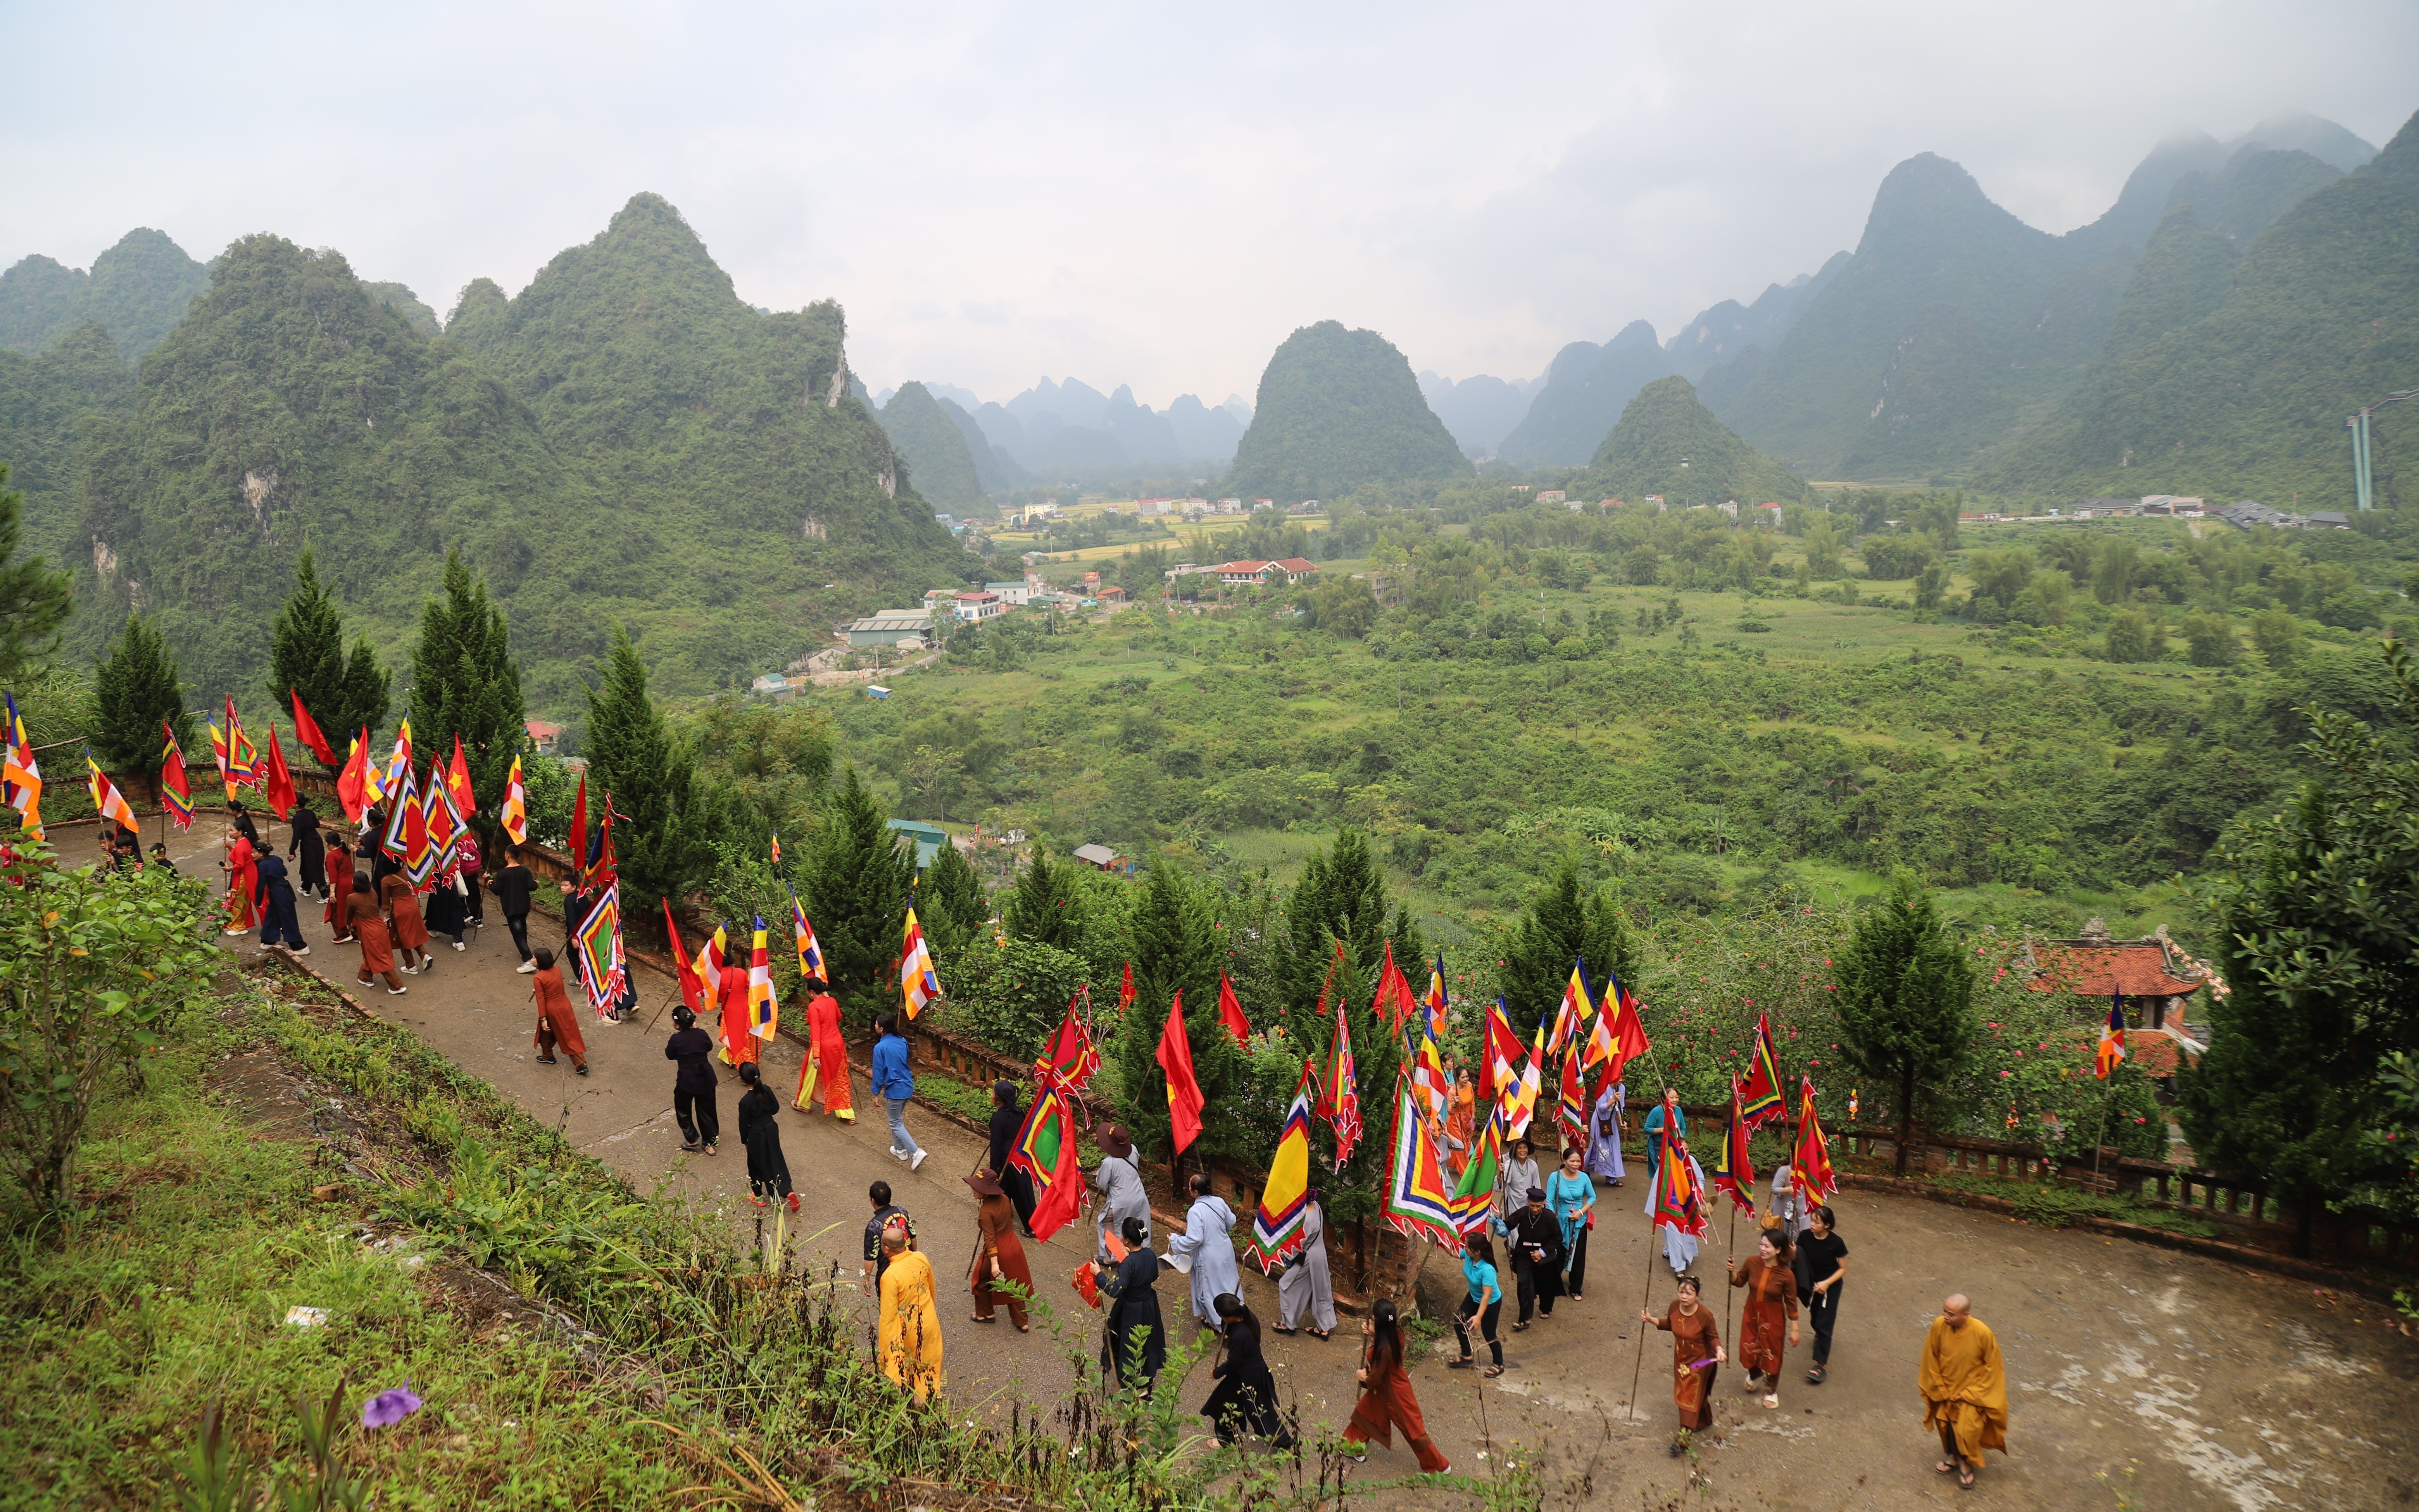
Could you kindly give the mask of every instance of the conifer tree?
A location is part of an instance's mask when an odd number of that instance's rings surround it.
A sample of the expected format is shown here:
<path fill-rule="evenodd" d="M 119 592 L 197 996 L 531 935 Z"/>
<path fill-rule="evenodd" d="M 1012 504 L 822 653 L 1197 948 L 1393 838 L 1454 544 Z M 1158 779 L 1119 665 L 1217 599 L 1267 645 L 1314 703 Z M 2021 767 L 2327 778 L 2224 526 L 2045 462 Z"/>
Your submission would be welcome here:
<path fill-rule="evenodd" d="M 697 779 L 689 754 L 671 737 L 648 694 L 645 666 L 624 630 L 617 625 L 602 683 L 587 694 L 587 744 L 591 825 L 596 824 L 609 795 L 614 813 L 613 838 L 622 883 L 622 904 L 624 918 L 657 919 L 664 897 L 675 899 L 706 881 L 716 863 L 713 847 L 715 807 Z M 493 639 L 500 647 L 503 630 L 501 614 L 493 615 Z M 482 592 L 471 602 L 479 614 L 488 613 Z M 512 685 L 513 713 L 517 716 L 517 674 Z"/>
<path fill-rule="evenodd" d="M 508 627 L 502 610 L 489 602 L 483 580 L 475 583 L 456 552 L 449 552 L 441 594 L 424 605 L 419 640 L 413 654 L 413 684 L 408 700 L 417 755 L 450 757 L 454 736 L 461 738 L 478 812 L 475 823 L 491 842 L 501 834 L 498 816 L 512 760 L 526 748 L 525 717 L 518 666 L 510 654 Z M 639 837 L 616 835 L 617 850 L 626 859 Z M 329 730 L 330 744 L 341 755 L 346 748 L 336 731 Z M 644 668 L 638 668 L 638 700 L 644 706 Z"/>
<path fill-rule="evenodd" d="M 1891 896 L 1858 918 L 1853 937 L 1838 957 L 1838 1007 L 1842 1052 L 1864 1075 L 1898 1088 L 1897 1171 L 1904 1174 L 1918 1088 L 1946 1079 L 1964 1058 L 1974 1033 L 1971 966 L 1936 912 L 1930 892 L 1903 872 L 1894 879 Z"/>
<path fill-rule="evenodd" d="M 1045 846 L 1037 841 L 1018 875 L 1003 912 L 1003 926 L 1009 936 L 1072 951 L 1080 951 L 1083 928 L 1081 899 L 1068 867 L 1052 861 Z"/>
<path fill-rule="evenodd" d="M 1128 1121 L 1139 1148 L 1163 1158 L 1172 1156 L 1172 1129 L 1164 1072 L 1155 1058 L 1177 992 L 1183 994 L 1186 1032 L 1195 1076 L 1206 1100 L 1201 1137 L 1185 1153 L 1203 1157 L 1227 1154 L 1248 1144 L 1248 1133 L 1220 1112 L 1222 1096 L 1230 1109 L 1250 1071 L 1234 1039 L 1220 1026 L 1217 987 L 1223 957 L 1209 908 L 1198 888 L 1173 867 L 1162 861 L 1148 872 L 1132 920 L 1135 1000 L 1117 1027 L 1113 1049 L 1126 1094 Z"/>
<path fill-rule="evenodd" d="M 881 807 L 852 764 L 832 795 L 805 868 L 801 900 L 813 921 L 830 970 L 834 992 L 859 1023 L 901 1004 L 896 976 L 914 862 L 886 825 Z"/>
<path fill-rule="evenodd" d="M 1508 1017 L 1524 1038 L 1536 1023 L 1548 1023 L 1557 1010 L 1576 959 L 1585 959 L 1590 990 L 1601 996 L 1613 971 L 1634 982 L 1635 949 L 1624 918 L 1614 900 L 1602 890 L 1582 891 L 1576 859 L 1566 856 L 1553 877 L 1533 896 L 1507 938 L 1501 979 Z"/>
<path fill-rule="evenodd" d="M 0 462 L 0 679 L 12 683 L 49 654 L 56 644 L 58 628 L 69 618 L 73 606 L 68 573 L 52 570 L 41 557 L 13 562 L 22 535 L 23 494 L 7 488 L 8 467 Z"/>
<path fill-rule="evenodd" d="M 944 843 L 927 867 L 918 888 L 917 916 L 937 963 L 956 962 L 968 948 L 984 941 L 984 928 L 990 914 L 989 903 L 975 871 L 954 845 Z"/>
<path fill-rule="evenodd" d="M 95 670 L 94 691 L 97 718 L 90 741 L 100 758 L 120 772 L 138 776 L 155 791 L 164 748 L 163 720 L 188 753 L 194 751 L 194 724 L 184 707 L 184 693 L 176 661 L 160 634 L 139 614 L 135 614 Z"/>
<path fill-rule="evenodd" d="M 317 577 L 312 553 L 306 546 L 296 563 L 296 587 L 273 623 L 268 688 L 271 707 L 283 713 L 290 712 L 290 694 L 297 691 L 329 742 L 340 768 L 351 739 L 366 727 L 377 736 L 391 702 L 391 675 L 380 664 L 366 636 L 357 639 L 348 662 L 344 649 L 342 610 Z"/>

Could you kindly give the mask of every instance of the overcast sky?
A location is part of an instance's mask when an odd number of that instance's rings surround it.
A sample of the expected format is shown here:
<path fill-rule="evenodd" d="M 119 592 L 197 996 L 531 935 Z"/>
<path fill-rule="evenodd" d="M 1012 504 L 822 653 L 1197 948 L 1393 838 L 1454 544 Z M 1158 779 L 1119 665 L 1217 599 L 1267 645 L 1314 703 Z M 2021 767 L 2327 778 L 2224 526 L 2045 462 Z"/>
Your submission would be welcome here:
<path fill-rule="evenodd" d="M 561 247 L 593 238 L 633 192 L 655 190 L 678 205 L 749 301 L 782 309 L 834 296 L 848 308 L 852 363 L 874 388 L 918 377 L 1005 399 L 1043 375 L 1132 386 L 1144 403 L 1254 393 L 1268 354 L 1293 328 L 1328 316 L 1384 332 L 1422 369 L 1532 377 L 1570 339 L 1603 339 L 1640 316 L 1667 335 L 1703 307 L 1810 270 L 1857 239 L 1873 187 L 1896 161 L 1930 149 L 1964 162 L 1993 197 L 2033 224 L 2062 232 L 2099 214 L 2149 147 L 2179 128 L 2231 137 L 2273 112 L 2307 108 L 2382 146 L 2419 103 L 2419 5 L 2404 0 L 1904 4 L 1238 5 L 661 5 L 571 4 L 131 6 L 0 0 L 2 266 L 36 251 L 81 267 L 134 224 L 159 226 L 201 258 L 254 230 L 341 249 L 365 277 L 405 281 L 443 316 L 467 280 L 487 274 L 516 292 Z"/>

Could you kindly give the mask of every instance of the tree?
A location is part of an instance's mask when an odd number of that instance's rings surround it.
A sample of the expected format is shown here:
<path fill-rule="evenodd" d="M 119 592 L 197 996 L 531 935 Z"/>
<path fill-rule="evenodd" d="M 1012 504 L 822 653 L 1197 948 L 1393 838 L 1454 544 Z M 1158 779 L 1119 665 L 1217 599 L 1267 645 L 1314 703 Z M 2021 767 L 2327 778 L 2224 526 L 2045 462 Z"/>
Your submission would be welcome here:
<path fill-rule="evenodd" d="M 1950 572 L 1947 563 L 1936 560 L 1926 563 L 1917 576 L 1915 590 L 1915 604 L 1919 610 L 1932 610 L 1939 608 L 1949 581 Z"/>
<path fill-rule="evenodd" d="M 936 963 L 953 963 L 961 959 L 969 948 L 983 941 L 991 909 L 979 880 L 967 861 L 952 842 L 940 846 L 917 887 L 919 920 L 927 935 Z"/>
<path fill-rule="evenodd" d="M 901 951 L 913 862 L 886 825 L 881 807 L 852 764 L 832 795 L 805 868 L 802 902 L 813 920 L 826 959 L 835 994 L 861 1023 L 881 1010 L 901 1006 L 895 973 Z"/>
<path fill-rule="evenodd" d="M 1365 635 L 1379 614 L 1379 605 L 1365 583 L 1343 577 L 1321 584 L 1307 593 L 1303 599 L 1311 626 L 1346 640 L 1357 640 Z"/>
<path fill-rule="evenodd" d="M 2306 653 L 2306 641 L 2299 620 L 2286 609 L 2269 609 L 2255 613 L 2249 620 L 2253 644 L 2272 669 L 2284 670 L 2296 665 Z"/>
<path fill-rule="evenodd" d="M 2288 810 L 2249 823 L 2215 854 L 2215 876 L 2198 893 L 2213 925 L 2218 973 L 2232 991 L 2210 1003 L 2209 1050 L 2177 1077 L 2185 1131 L 2202 1160 L 2218 1168 L 2264 1177 L 2298 1212 L 2297 1253 L 2308 1254 L 2311 1215 L 2330 1198 L 2367 1184 L 2411 1179 L 2401 1153 L 2365 1135 L 2393 1114 L 2394 1072 L 2419 1045 L 2419 851 L 2411 838 L 2419 805 L 2419 765 L 2400 740 L 2343 714 L 2311 711 L 2312 740 L 2302 748 L 2321 770 Z M 2419 720 L 2419 692 L 2406 646 L 2388 640 L 2383 654 L 2405 724 Z"/>
<path fill-rule="evenodd" d="M 57 631 L 73 610 L 69 574 L 52 570 L 42 557 L 13 561 L 22 536 L 23 494 L 8 489 L 8 466 L 0 462 L 0 681 L 13 683 L 57 644 Z"/>
<path fill-rule="evenodd" d="M 2240 647 L 2231 620 L 2223 614 L 2198 613 L 2185 616 L 2181 626 L 2188 644 L 2188 659 L 2192 665 L 2205 667 L 2231 667 L 2240 660 Z"/>
<path fill-rule="evenodd" d="M 193 720 L 184 708 L 184 692 L 176 662 L 159 633 L 139 614 L 131 617 L 125 629 L 94 671 L 96 718 L 91 742 L 101 758 L 121 771 L 139 773 L 155 790 L 164 746 L 162 724 L 173 730 L 178 744 L 190 752 L 195 750 Z"/>
<path fill-rule="evenodd" d="M 609 798 L 615 814 L 613 837 L 622 882 L 624 918 L 655 919 L 666 897 L 677 901 L 709 877 L 715 865 L 716 807 L 697 779 L 687 752 L 670 737 L 647 691 L 646 669 L 625 631 L 617 625 L 603 682 L 587 696 L 590 824 L 597 824 Z M 493 613 L 492 637 L 500 647 L 503 633 L 501 614 Z M 518 692 L 516 679 L 509 695 L 517 733 Z M 493 715 L 494 704 L 472 704 L 470 713 Z M 479 615 L 489 614 L 482 593 L 472 603 Z M 429 642 L 429 625 L 424 622 L 424 647 Z M 468 667 L 473 659 L 466 654 L 459 664 Z M 506 737 L 495 731 L 499 749 Z M 415 705 L 423 689 L 414 687 Z"/>
<path fill-rule="evenodd" d="M 450 757 L 453 736 L 461 737 L 479 813 L 477 823 L 491 843 L 501 833 L 498 816 L 512 761 L 528 747 L 519 667 L 511 656 L 505 614 L 488 600 L 484 582 L 474 582 L 457 552 L 448 551 L 442 594 L 424 606 L 419 641 L 414 651 L 410 708 L 417 750 Z M 663 872 L 681 843 L 702 846 L 704 836 L 670 836 L 634 807 L 640 795 L 608 778 L 669 781 L 672 775 L 661 722 L 646 697 L 644 668 L 619 629 L 606 680 L 619 731 L 649 731 L 653 745 L 636 766 L 611 767 L 624 749 L 593 757 L 593 786 L 611 787 L 634 832 L 616 831 L 617 853 L 647 896 L 624 899 L 624 906 L 644 902 L 653 912 L 654 896 L 691 878 L 687 872 Z M 590 692 L 592 741 L 597 727 L 598 693 Z M 682 799 L 689 783 L 685 762 L 679 766 Z M 342 749 L 336 732 L 330 731 L 331 746 Z"/>
<path fill-rule="evenodd" d="M 289 694 L 299 692 L 307 710 L 328 739 L 340 769 L 350 739 L 366 728 L 375 733 L 383 721 L 391 702 L 391 679 L 365 635 L 357 640 L 349 662 L 345 656 L 341 609 L 318 579 L 312 552 L 306 546 L 296 562 L 296 586 L 272 624 L 269 689 L 272 707 L 289 708 Z"/>
<path fill-rule="evenodd" d="M 1838 1005 L 1842 1050 L 1863 1074 L 1899 1087 L 1896 1171 L 1904 1175 L 1918 1088 L 1948 1078 L 1966 1055 L 1974 1028 L 1972 968 L 1936 913 L 1931 893 L 1903 872 L 1894 879 L 1890 896 L 1859 918 L 1853 937 L 1839 956 Z"/>
<path fill-rule="evenodd" d="M 2105 633 L 2104 650 L 2108 660 L 2120 663 L 2140 663 L 2157 660 L 2164 649 L 2164 638 L 2156 622 L 2144 610 L 2136 609 L 2119 609 L 2111 618 Z"/>
<path fill-rule="evenodd" d="M 1152 865 L 1141 890 L 1133 919 L 1135 999 L 1118 1026 L 1113 1047 L 1126 1098 L 1126 1115 L 1138 1145 L 1174 1155 L 1164 1073 L 1155 1057 L 1177 993 L 1184 995 L 1186 1033 L 1195 1075 L 1206 1101 L 1203 1133 L 1188 1151 L 1206 1157 L 1232 1154 L 1249 1145 L 1249 1133 L 1214 1112 L 1223 1097 L 1230 1099 L 1246 1084 L 1250 1067 L 1231 1036 L 1219 1024 L 1217 987 L 1223 957 L 1209 908 L 1198 888 L 1171 864 Z"/>
<path fill-rule="evenodd" d="M 1634 982 L 1637 972 L 1635 947 L 1616 901 L 1602 889 L 1582 891 L 1576 858 L 1565 856 L 1554 876 L 1534 893 L 1507 937 L 1500 978 L 1511 1023 L 1524 1034 L 1532 1025 L 1551 1022 L 1577 958 L 1586 961 L 1590 988 L 1601 995 L 1612 971 Z"/>
<path fill-rule="evenodd" d="M 1072 876 L 1066 865 L 1052 862 L 1046 847 L 1037 841 L 1018 875 L 1002 916 L 1005 932 L 1013 937 L 1072 951 L 1080 950 L 1084 926 L 1083 912 Z"/>

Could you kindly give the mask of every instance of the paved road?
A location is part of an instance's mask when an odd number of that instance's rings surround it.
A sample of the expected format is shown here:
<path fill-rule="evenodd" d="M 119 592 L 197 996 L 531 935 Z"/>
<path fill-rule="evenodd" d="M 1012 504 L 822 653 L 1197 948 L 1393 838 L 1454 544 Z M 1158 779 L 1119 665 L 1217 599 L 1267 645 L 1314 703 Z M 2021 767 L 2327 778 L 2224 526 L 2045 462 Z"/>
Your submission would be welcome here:
<path fill-rule="evenodd" d="M 2368 1304 L 2324 1298 L 2306 1286 L 2188 1256 L 1882 1195 L 1849 1193 L 1836 1203 L 1852 1266 L 1829 1383 L 1807 1387 L 1796 1350 L 1778 1412 L 1742 1395 L 1734 1368 L 1719 1378 L 1722 1429 L 1693 1462 L 1666 1456 L 1672 1414 L 1649 1337 L 1640 1420 L 1626 1413 L 1650 1243 L 1637 1185 L 1606 1193 L 1585 1298 L 1505 1343 L 1513 1368 L 1496 1383 L 1425 1365 L 1413 1376 L 1436 1441 L 1466 1473 L 1542 1449 L 1555 1477 L 1594 1471 L 1592 1501 L 1626 1507 L 1685 1494 L 1690 1473 L 1709 1481 L 1712 1504 L 1784 1511 L 1954 1503 L 2044 1507 L 2263 1509 L 2408 1507 L 2419 1484 L 2407 1439 L 2419 1404 L 2419 1352 Z M 493 911 L 463 953 L 445 949 L 404 997 L 362 994 L 370 1010 L 414 1031 L 639 1184 L 702 1204 L 751 1238 L 758 1212 L 744 1201 L 744 1156 L 684 1157 L 670 1105 L 671 1069 L 660 1055 L 668 1022 L 590 1027 L 591 1077 L 534 1064 L 527 980 Z M 785 1111 L 782 1138 L 804 1209 L 797 1247 L 808 1264 L 855 1273 L 868 1181 L 887 1179 L 911 1212 L 948 1291 L 971 1250 L 973 1200 L 960 1180 L 983 1155 L 976 1136 L 911 1110 L 911 1126 L 933 1155 L 916 1174 L 889 1158 L 880 1118 L 863 1113 L 855 1127 Z M 1914 1392 L 1916 1352 L 1943 1293 L 1964 1289 L 1999 1335 L 2011 1365 L 2012 1454 L 1993 1463 L 1972 1499 L 1934 1473 Z M 1071 1374 L 1049 1337 L 967 1323 L 963 1305 L 946 1315 L 949 1396 L 970 1414 L 1061 1397 Z M 1358 1346 L 1342 1331 L 1333 1342 L 1271 1337 L 1271 1360 L 1309 1422 L 1342 1425 Z M 1090 1245 L 1088 1223 L 1031 1250 L 1038 1286 L 1088 1350 L 1098 1325 L 1066 1283 Z M 311 965 L 348 981 L 358 958 L 310 918 Z M 766 1073 L 783 1090 L 795 1086 L 797 1051 L 774 1043 Z M 1371 1474 L 1410 1474 L 1409 1454 L 1373 1450 Z M 1246 1300 L 1272 1322 L 1273 1287 L 1247 1275 Z M 1171 1319 L 1182 1309 L 1181 1279 L 1171 1274 L 1161 1288 Z M 1718 1277 L 1723 1233 L 1718 1229 L 1700 1270 Z M 644 974 L 650 1012 L 670 987 Z M 1659 1311 L 1672 1288 L 1658 1266 L 1652 1293 Z M 737 1097 L 734 1080 L 721 1101 L 727 1124 Z M 1184 1386 L 1187 1401 L 1207 1394 L 1206 1379 Z M 182 850 L 209 867 L 199 841 Z"/>

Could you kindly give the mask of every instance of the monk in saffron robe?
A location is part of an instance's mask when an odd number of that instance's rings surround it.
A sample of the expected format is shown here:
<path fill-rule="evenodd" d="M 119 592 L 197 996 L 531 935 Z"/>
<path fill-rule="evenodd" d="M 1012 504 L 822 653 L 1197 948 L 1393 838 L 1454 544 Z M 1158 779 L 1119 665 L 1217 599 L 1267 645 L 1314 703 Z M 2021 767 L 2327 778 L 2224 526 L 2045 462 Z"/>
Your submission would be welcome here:
<path fill-rule="evenodd" d="M 1956 1473 L 1961 1486 L 1970 1488 L 1983 1463 L 1983 1451 L 1995 1448 L 2005 1454 L 2009 1412 L 2004 1362 L 1991 1328 L 1971 1317 L 1969 1299 L 1959 1293 L 1945 1298 L 1942 1314 L 1932 1323 L 1925 1341 L 1919 1367 L 1919 1389 L 1925 1403 L 1925 1426 L 1938 1430 L 1944 1457 L 1934 1467 L 1939 1473 Z"/>
<path fill-rule="evenodd" d="M 1719 1365 L 1727 1360 L 1718 1325 L 1710 1309 L 1702 1304 L 1701 1283 L 1693 1273 L 1678 1277 L 1678 1292 L 1665 1318 L 1658 1318 L 1641 1307 L 1641 1321 L 1671 1334 L 1673 1338 L 1674 1397 L 1680 1431 L 1672 1441 L 1669 1453 L 1676 1457 L 1685 1451 L 1688 1434 L 1712 1427 L 1711 1392 Z"/>
<path fill-rule="evenodd" d="M 533 956 L 539 968 L 532 978 L 532 997 L 538 1010 L 533 1040 L 538 1064 L 555 1064 L 557 1044 L 568 1054 L 578 1075 L 590 1074 L 578 1011 L 567 995 L 561 968 L 555 964 L 551 950 L 541 947 Z"/>
<path fill-rule="evenodd" d="M 884 1229 L 881 1245 L 886 1260 L 880 1283 L 879 1364 L 885 1374 L 910 1392 L 919 1405 L 943 1386 L 943 1344 L 932 1271 L 925 1255 L 908 1248 L 905 1227 L 894 1225 Z"/>

